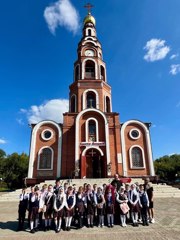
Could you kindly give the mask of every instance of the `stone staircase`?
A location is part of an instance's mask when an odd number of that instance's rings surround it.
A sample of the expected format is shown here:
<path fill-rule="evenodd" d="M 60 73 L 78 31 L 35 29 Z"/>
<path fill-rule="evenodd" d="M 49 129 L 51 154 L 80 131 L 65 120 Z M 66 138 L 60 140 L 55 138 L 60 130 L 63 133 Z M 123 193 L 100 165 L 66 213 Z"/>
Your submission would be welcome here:
<path fill-rule="evenodd" d="M 173 186 L 158 184 L 152 184 L 152 185 L 154 189 L 154 198 L 180 198 L 180 190 L 177 188 L 171 187 Z M 72 182 L 70 179 L 70 181 L 66 179 L 62 180 L 63 184 L 66 182 L 70 182 L 70 185 L 75 184 L 76 184 L 77 188 L 80 186 L 83 186 L 84 183 L 89 183 L 92 185 L 96 183 L 98 186 L 102 186 L 104 183 L 108 184 L 113 180 L 110 178 L 103 178 L 99 179 L 72 179 Z M 17 190 L 12 192 L 5 193 L 0 196 L 0 202 L 18 202 L 19 200 L 19 196 L 21 192 L 21 188 Z M 43 184 L 52 184 L 54 187 L 55 181 L 56 180 L 47 180 L 47 181 L 40 183 L 38 186 L 41 188 Z M 141 184 L 142 182 L 143 184 L 143 180 L 138 178 L 133 178 L 131 183 L 135 183 L 137 182 Z M 27 192 L 30 192 L 30 188 L 29 189 L 28 187 Z"/>

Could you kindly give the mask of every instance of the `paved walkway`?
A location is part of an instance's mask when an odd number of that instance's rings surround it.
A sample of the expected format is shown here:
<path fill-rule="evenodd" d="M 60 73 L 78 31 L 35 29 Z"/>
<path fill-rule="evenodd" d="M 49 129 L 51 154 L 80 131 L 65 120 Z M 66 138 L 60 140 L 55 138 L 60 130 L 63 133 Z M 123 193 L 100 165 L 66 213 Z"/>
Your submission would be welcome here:
<path fill-rule="evenodd" d="M 85 227 L 80 230 L 72 230 L 69 232 L 62 231 L 57 234 L 53 231 L 46 232 L 38 232 L 32 235 L 27 231 L 20 232 L 16 232 L 17 226 L 17 203 L 10 203 L 0 202 L 0 239 L 7 240 L 14 240 L 29 239 L 42 240 L 68 239 L 75 240 L 101 240 L 99 239 L 108 240 L 116 240 L 120 239 L 133 240 L 180 240 L 180 205 L 179 198 L 169 199 L 171 198 L 156 199 L 155 204 L 155 217 L 156 223 L 152 224 L 148 227 L 139 226 L 137 229 L 129 225 L 127 228 L 123 228 L 120 226 L 116 226 L 112 229 L 106 228 L 108 227 L 100 228 L 95 227 L 92 229 L 88 229 Z"/>

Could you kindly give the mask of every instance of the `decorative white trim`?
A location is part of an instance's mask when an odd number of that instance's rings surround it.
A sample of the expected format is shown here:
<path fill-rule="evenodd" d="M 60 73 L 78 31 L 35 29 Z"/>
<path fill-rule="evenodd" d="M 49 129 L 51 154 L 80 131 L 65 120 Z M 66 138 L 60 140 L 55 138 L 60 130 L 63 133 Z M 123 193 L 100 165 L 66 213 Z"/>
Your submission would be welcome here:
<path fill-rule="evenodd" d="M 83 94 L 83 110 L 88 108 L 87 107 L 86 104 L 87 106 L 86 102 L 87 104 L 87 93 L 90 92 L 94 92 L 96 96 L 96 109 L 99 109 L 99 96 L 97 91 L 93 89 L 88 89 L 84 91 Z"/>
<path fill-rule="evenodd" d="M 138 130 L 140 129 L 134 128 L 130 130 L 129 135 L 131 139 L 136 140 L 140 138 L 141 136 L 141 132 Z M 132 131 L 137 131 L 139 135 L 136 137 L 135 138 L 132 134 Z"/>
<path fill-rule="evenodd" d="M 80 64 L 77 64 L 74 68 L 74 83 L 76 80 L 76 69 L 78 66 L 79 70 L 78 79 L 77 80 L 81 79 L 80 78 Z"/>
<path fill-rule="evenodd" d="M 129 124 L 134 123 L 140 125 L 144 130 L 147 146 L 147 150 L 149 163 L 149 167 L 150 175 L 153 176 L 155 175 L 153 163 L 152 152 L 150 139 L 150 135 L 149 130 L 145 124 L 139 121 L 135 120 L 130 120 L 126 122 L 122 125 L 121 131 L 121 135 L 122 149 L 123 169 L 123 176 L 127 176 L 127 163 L 126 150 L 125 135 L 124 137 L 125 131 L 125 129 Z"/>
<path fill-rule="evenodd" d="M 43 140 L 47 141 L 53 138 L 54 135 L 52 130 L 47 128 L 48 129 L 43 130 L 41 134 L 41 136 Z M 48 138 L 47 139 L 44 135 L 46 131 L 49 131 L 51 134 L 52 135 Z"/>
<path fill-rule="evenodd" d="M 93 118 L 88 118 L 86 121 L 86 142 L 89 142 L 89 121 L 93 120 L 94 122 L 95 120 L 96 126 L 96 138 L 95 142 L 99 142 L 99 128 L 97 119 Z"/>
<path fill-rule="evenodd" d="M 82 65 L 82 79 L 85 79 L 85 65 L 86 61 L 93 61 L 95 64 L 95 79 L 98 79 L 98 69 L 97 62 L 92 58 L 87 58 L 83 60 Z"/>
<path fill-rule="evenodd" d="M 29 162 L 28 173 L 28 178 L 33 178 L 33 172 L 34 164 L 35 154 L 36 144 L 37 132 L 40 128 L 42 126 L 46 124 L 51 124 L 55 126 L 58 130 L 58 136 L 59 134 L 58 143 L 58 151 L 57 168 L 57 177 L 60 177 L 61 175 L 61 158 L 62 140 L 62 131 L 60 127 L 57 123 L 53 121 L 48 120 L 46 121 L 42 121 L 40 122 L 33 128 L 31 137 L 30 154 Z"/>
<path fill-rule="evenodd" d="M 76 94 L 72 94 L 70 100 L 69 107 L 69 111 L 72 112 L 71 109 L 71 100 L 74 95 L 75 99 L 75 112 L 77 112 L 77 98 Z"/>
<path fill-rule="evenodd" d="M 145 169 L 146 168 L 145 159 L 144 151 L 142 147 L 138 145 L 135 145 L 131 146 L 131 148 L 129 150 L 130 166 L 130 168 L 133 169 Z M 134 167 L 132 163 L 132 149 L 136 147 L 139 148 L 141 150 L 142 154 L 143 162 L 143 166 L 141 167 Z"/>
<path fill-rule="evenodd" d="M 87 45 L 88 42 L 92 43 L 94 46 L 98 46 L 99 45 L 95 42 L 94 42 L 96 39 L 92 40 L 85 40 L 82 44 L 83 46 Z M 88 39 L 88 36 L 87 37 Z M 90 37 L 90 36 L 89 35 L 89 37 Z"/>
<path fill-rule="evenodd" d="M 107 107 L 106 104 L 107 106 L 106 101 L 106 97 L 108 97 L 110 101 L 110 112 L 112 112 L 112 106 L 111 101 L 111 97 L 108 96 L 110 95 L 104 95 L 104 112 L 108 112 L 106 110 Z"/>
<path fill-rule="evenodd" d="M 51 147 L 47 146 L 45 146 L 41 148 L 38 153 L 38 159 L 37 170 L 46 170 L 44 171 L 49 170 L 53 170 L 54 155 L 54 151 Z M 43 149 L 46 149 L 47 148 L 51 150 L 51 168 L 47 169 L 40 169 L 39 166 L 40 159 L 40 155 Z"/>
<path fill-rule="evenodd" d="M 90 108 L 86 109 L 85 109 L 78 114 L 76 118 L 75 135 L 75 165 L 78 169 L 79 168 L 80 152 L 79 154 L 80 148 L 80 142 L 79 135 L 80 129 L 79 122 L 80 124 L 80 119 L 82 116 L 84 114 L 88 112 L 94 112 L 98 113 L 103 117 L 105 126 L 105 133 L 106 147 L 107 165 L 110 163 L 110 154 L 109 137 L 109 128 L 107 119 L 104 113 L 97 109 L 92 108 L 88 109 Z"/>
<path fill-rule="evenodd" d="M 96 37 L 96 31 L 93 31 L 95 30 L 91 27 L 87 27 L 89 28 L 86 28 L 86 37 L 92 37 Z M 88 30 L 91 30 L 91 35 L 89 36 L 88 34 Z"/>
<path fill-rule="evenodd" d="M 105 81 L 103 82 L 107 82 L 106 68 L 104 63 L 104 65 L 102 64 L 99 65 L 100 79 L 103 80 Z M 101 73 L 101 65 L 103 67 L 104 71 L 104 79 L 101 78 L 102 74 Z"/>
<path fill-rule="evenodd" d="M 102 150 L 97 146 L 89 146 L 85 148 L 82 153 L 82 156 L 85 156 L 87 151 L 93 148 L 94 149 L 98 150 L 100 152 L 101 156 L 104 156 L 104 154 Z"/>

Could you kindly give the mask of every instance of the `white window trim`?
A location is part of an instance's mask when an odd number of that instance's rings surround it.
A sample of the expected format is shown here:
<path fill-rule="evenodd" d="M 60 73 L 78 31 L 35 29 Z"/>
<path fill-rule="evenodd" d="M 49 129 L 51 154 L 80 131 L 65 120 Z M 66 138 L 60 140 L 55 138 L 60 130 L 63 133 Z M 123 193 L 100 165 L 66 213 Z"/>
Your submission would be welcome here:
<path fill-rule="evenodd" d="M 89 142 L 89 137 L 88 139 L 89 133 L 89 121 L 93 120 L 94 122 L 95 120 L 96 128 L 96 141 L 94 142 L 99 142 L 99 130 L 98 123 L 97 119 L 93 118 L 88 118 L 86 121 L 86 126 L 85 124 L 86 128 L 86 142 Z"/>
<path fill-rule="evenodd" d="M 93 61 L 95 64 L 95 79 L 98 79 L 98 71 L 97 62 L 92 58 L 88 58 L 84 59 L 84 61 L 82 63 L 82 79 L 85 79 L 85 67 L 86 61 Z"/>
<path fill-rule="evenodd" d="M 47 128 L 48 129 L 43 130 L 41 134 L 42 139 L 46 141 L 48 141 L 53 138 L 54 134 L 52 130 Z M 44 135 L 44 133 L 47 131 L 51 132 L 51 136 L 49 138 L 45 138 Z"/>
<path fill-rule="evenodd" d="M 78 80 L 80 80 L 80 64 L 77 64 L 74 68 L 74 83 L 76 80 L 76 69 L 78 66 L 79 70 Z"/>
<path fill-rule="evenodd" d="M 121 129 L 121 133 L 122 151 L 123 169 L 123 176 L 127 176 L 127 161 L 126 148 L 125 135 L 125 131 L 126 127 L 130 124 L 137 124 L 143 128 L 145 136 L 147 147 L 147 151 L 149 167 L 150 174 L 151 176 L 155 176 L 155 174 L 153 162 L 152 152 L 150 136 L 149 130 L 145 124 L 139 121 L 135 120 L 130 120 L 126 122 L 125 122 L 122 127 Z"/>
<path fill-rule="evenodd" d="M 83 94 L 83 110 L 88 108 L 86 107 L 87 97 L 87 93 L 90 92 L 94 92 L 96 96 L 96 109 L 99 109 L 99 96 L 97 91 L 93 89 L 88 89 L 84 91 Z"/>
<path fill-rule="evenodd" d="M 96 40 L 95 37 L 91 36 L 88 36 L 84 39 L 86 40 L 82 43 L 83 46 L 87 45 L 88 42 L 93 44 L 94 46 L 98 46 L 96 42 L 93 42 Z M 87 40 L 88 37 L 90 37 L 94 39 L 92 40 Z"/>
<path fill-rule="evenodd" d="M 37 141 L 37 133 L 40 128 L 44 125 L 49 124 L 51 124 L 57 128 L 58 132 L 58 150 L 57 167 L 57 177 L 60 177 L 61 175 L 61 161 L 62 161 L 61 157 L 62 153 L 61 154 L 62 144 L 62 131 L 60 127 L 56 122 L 48 120 L 46 121 L 47 120 L 39 122 L 39 123 L 33 128 L 31 137 L 30 154 L 28 170 L 28 178 L 33 178 L 34 168 L 35 154 L 37 153 L 35 152 Z"/>
<path fill-rule="evenodd" d="M 88 37 L 96 37 L 96 33 L 93 28 L 89 27 L 87 28 L 86 29 L 86 36 Z M 88 30 L 91 30 L 91 35 L 89 36 L 88 34 Z"/>
<path fill-rule="evenodd" d="M 146 168 L 145 159 L 144 151 L 142 147 L 138 145 L 134 145 L 130 147 L 132 148 L 129 149 L 129 154 L 130 164 L 130 168 L 133 169 L 145 169 Z M 136 147 L 139 148 L 141 150 L 142 154 L 143 162 L 143 166 L 141 167 L 134 167 L 132 163 L 132 149 Z"/>
<path fill-rule="evenodd" d="M 54 151 L 51 147 L 47 146 L 45 146 L 41 148 L 38 153 L 38 161 L 37 170 L 44 171 L 48 171 L 53 170 L 54 155 Z M 50 149 L 52 154 L 51 157 L 51 168 L 45 169 L 41 169 L 39 168 L 40 160 L 40 155 L 44 148 L 45 149 L 46 148 Z"/>
<path fill-rule="evenodd" d="M 108 97 L 110 101 L 110 112 L 112 112 L 112 108 L 111 97 L 109 95 L 105 95 L 104 98 L 104 112 L 108 113 L 106 110 L 106 97 Z"/>
<path fill-rule="evenodd" d="M 101 65 L 104 69 L 104 75 L 105 79 L 103 79 L 105 83 L 106 81 L 107 83 L 106 76 L 106 69 L 105 65 L 101 64 L 99 66 L 100 78 L 102 81 L 101 75 L 102 77 L 101 72 Z"/>
<path fill-rule="evenodd" d="M 130 130 L 129 135 L 131 139 L 136 140 L 140 138 L 141 137 L 141 133 L 139 129 L 135 128 L 134 128 Z M 138 137 L 133 137 L 132 135 L 132 131 L 136 131 L 140 134 L 139 135 Z"/>
<path fill-rule="evenodd" d="M 69 105 L 69 111 L 72 112 L 71 109 L 71 100 L 74 95 L 75 98 L 75 112 L 77 112 L 77 98 L 76 94 L 72 94 Z"/>

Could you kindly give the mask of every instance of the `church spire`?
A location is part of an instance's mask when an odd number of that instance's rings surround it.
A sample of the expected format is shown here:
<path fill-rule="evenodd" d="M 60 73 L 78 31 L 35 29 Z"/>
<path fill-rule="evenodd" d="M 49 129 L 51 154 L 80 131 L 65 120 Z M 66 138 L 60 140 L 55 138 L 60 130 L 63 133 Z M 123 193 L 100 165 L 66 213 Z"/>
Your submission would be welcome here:
<path fill-rule="evenodd" d="M 91 8 L 95 7 L 89 3 L 88 3 L 83 7 L 86 8 L 88 10 L 88 14 L 84 19 L 84 26 L 88 23 L 92 23 L 95 27 L 96 22 L 95 18 L 91 15 Z"/>

